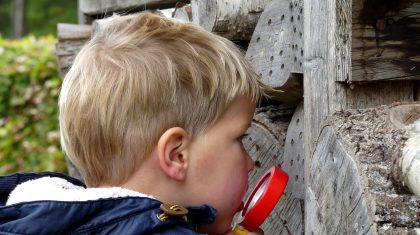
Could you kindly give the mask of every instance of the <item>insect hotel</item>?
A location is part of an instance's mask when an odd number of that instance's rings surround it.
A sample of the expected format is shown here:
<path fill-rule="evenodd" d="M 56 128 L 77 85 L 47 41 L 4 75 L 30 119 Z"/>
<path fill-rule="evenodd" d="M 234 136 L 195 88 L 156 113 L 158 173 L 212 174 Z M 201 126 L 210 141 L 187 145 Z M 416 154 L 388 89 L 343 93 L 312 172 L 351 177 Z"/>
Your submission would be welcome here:
<path fill-rule="evenodd" d="M 250 177 L 252 186 L 272 165 L 280 166 L 290 177 L 285 193 L 287 197 L 279 202 L 262 227 L 266 234 L 420 234 L 420 0 L 197 0 L 185 1 L 163 0 L 124 1 L 120 0 L 79 0 L 79 25 L 58 24 L 58 40 L 56 50 L 61 76 L 65 75 L 77 53 L 92 34 L 100 30 L 105 18 L 115 13 L 129 15 L 148 10 L 167 17 L 193 23 L 231 40 L 244 50 L 247 58 L 263 82 L 276 89 L 270 99 L 264 100 L 256 112 L 245 145 L 255 162 L 255 168 Z M 70 174 L 77 177 L 77 170 L 69 166 Z"/>

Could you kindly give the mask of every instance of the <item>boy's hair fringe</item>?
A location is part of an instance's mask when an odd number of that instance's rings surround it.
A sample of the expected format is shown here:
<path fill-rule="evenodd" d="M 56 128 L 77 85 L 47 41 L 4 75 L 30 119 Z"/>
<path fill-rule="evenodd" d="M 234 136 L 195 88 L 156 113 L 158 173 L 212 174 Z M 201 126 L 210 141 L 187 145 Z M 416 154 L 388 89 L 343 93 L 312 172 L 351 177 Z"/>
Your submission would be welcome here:
<path fill-rule="evenodd" d="M 63 149 L 72 162 L 76 165 L 88 186 L 111 185 L 119 185 L 128 179 L 150 153 L 165 130 L 177 126 L 184 128 L 192 139 L 215 123 L 237 96 L 244 95 L 249 96 L 254 102 L 259 102 L 265 88 L 244 58 L 242 53 L 233 43 L 226 39 L 208 32 L 195 25 L 161 17 L 147 12 L 135 17 L 115 17 L 104 27 L 82 48 L 64 79 L 59 102 L 60 112 L 59 116 L 61 139 Z"/>

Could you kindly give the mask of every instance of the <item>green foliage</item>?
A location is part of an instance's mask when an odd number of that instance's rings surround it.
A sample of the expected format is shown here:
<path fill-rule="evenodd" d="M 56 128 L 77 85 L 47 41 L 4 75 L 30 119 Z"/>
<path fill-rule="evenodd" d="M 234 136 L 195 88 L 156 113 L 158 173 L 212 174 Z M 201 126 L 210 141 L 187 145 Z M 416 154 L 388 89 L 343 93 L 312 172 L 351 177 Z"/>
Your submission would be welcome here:
<path fill-rule="evenodd" d="M 26 0 L 25 16 L 26 20 L 25 23 L 26 33 L 37 36 L 45 35 L 49 34 L 56 35 L 56 31 L 57 23 L 77 23 L 77 1 L 73 0 Z M 12 0 L 0 0 L 0 33 L 3 38 L 11 37 L 13 33 L 12 23 L 13 5 Z"/>
<path fill-rule="evenodd" d="M 65 172 L 66 168 L 65 158 L 60 148 L 58 121 L 58 109 L 57 105 L 61 79 L 58 73 L 55 56 L 52 52 L 56 40 L 52 37 L 37 38 L 33 37 L 27 37 L 20 40 L 7 40 L 0 38 L 0 175 L 18 171 L 52 171 Z"/>
<path fill-rule="evenodd" d="M 56 29 L 57 27 L 57 23 L 77 23 L 77 1 L 73 0 L 43 0 L 29 1 L 27 0 L 26 13 L 26 29 L 28 33 L 38 36 L 50 34 L 57 35 Z"/>

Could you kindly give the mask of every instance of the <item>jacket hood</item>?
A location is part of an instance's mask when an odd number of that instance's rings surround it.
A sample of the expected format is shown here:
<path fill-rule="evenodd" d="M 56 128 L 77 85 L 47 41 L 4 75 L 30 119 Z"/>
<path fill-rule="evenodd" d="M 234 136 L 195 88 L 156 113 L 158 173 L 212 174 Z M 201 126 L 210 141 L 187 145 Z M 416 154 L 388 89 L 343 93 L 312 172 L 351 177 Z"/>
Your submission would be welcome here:
<path fill-rule="evenodd" d="M 145 197 L 154 199 L 152 196 L 119 187 L 101 188 L 87 188 L 73 184 L 67 180 L 57 177 L 47 177 L 49 176 L 28 181 L 19 185 L 11 192 L 5 205 L 10 205 L 23 202 L 39 201 L 44 200 L 69 201 L 83 201 L 96 200 L 106 198 L 133 197 Z"/>
<path fill-rule="evenodd" d="M 212 223 L 215 218 L 216 210 L 210 206 L 188 207 L 188 218 L 171 217 L 163 221 L 157 217 L 163 212 L 160 208 L 161 202 L 148 195 L 121 188 L 85 188 L 81 185 L 76 185 L 65 179 L 52 177 L 45 177 L 28 181 L 17 186 L 10 194 L 5 206 L 0 206 L 0 235 L 3 231 L 8 234 L 155 234 L 195 234 L 194 227 L 203 224 Z"/>

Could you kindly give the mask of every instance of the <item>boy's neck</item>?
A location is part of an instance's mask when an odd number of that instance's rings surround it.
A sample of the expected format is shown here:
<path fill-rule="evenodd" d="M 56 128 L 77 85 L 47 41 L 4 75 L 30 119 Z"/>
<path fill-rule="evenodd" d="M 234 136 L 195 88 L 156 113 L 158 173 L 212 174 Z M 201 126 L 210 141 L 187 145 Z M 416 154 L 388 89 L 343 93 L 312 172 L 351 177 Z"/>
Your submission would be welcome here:
<path fill-rule="evenodd" d="M 138 192 L 144 194 L 150 195 L 160 201 L 164 203 L 185 205 L 183 199 L 182 193 L 184 190 L 184 183 L 175 181 L 167 176 L 161 169 L 158 161 L 156 156 L 155 158 L 153 155 L 147 158 L 125 183 L 122 184 L 121 187 Z"/>

